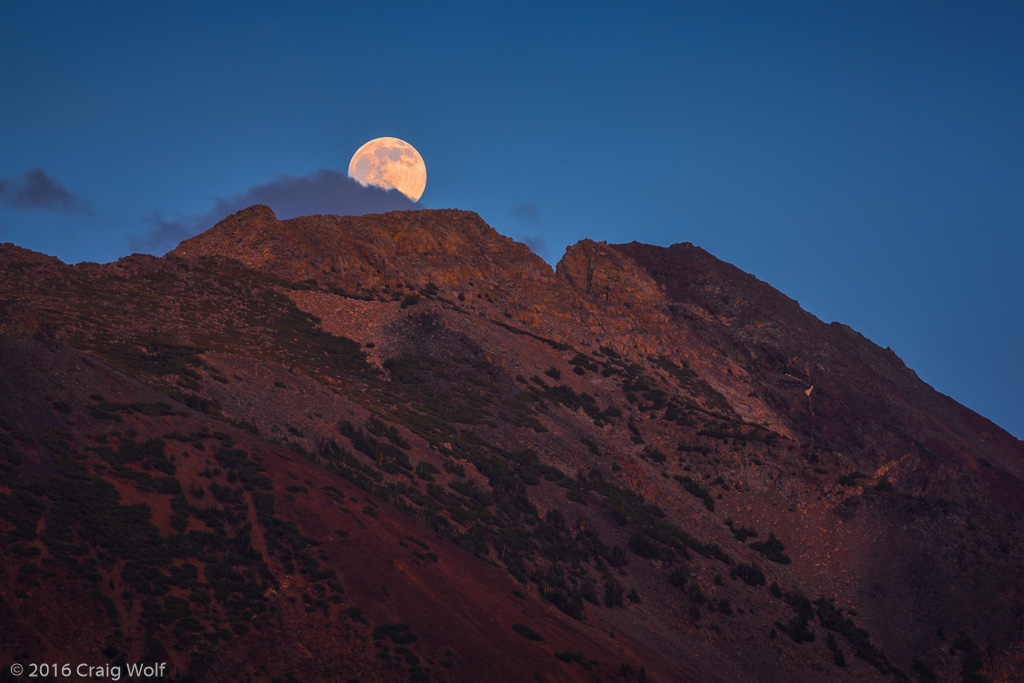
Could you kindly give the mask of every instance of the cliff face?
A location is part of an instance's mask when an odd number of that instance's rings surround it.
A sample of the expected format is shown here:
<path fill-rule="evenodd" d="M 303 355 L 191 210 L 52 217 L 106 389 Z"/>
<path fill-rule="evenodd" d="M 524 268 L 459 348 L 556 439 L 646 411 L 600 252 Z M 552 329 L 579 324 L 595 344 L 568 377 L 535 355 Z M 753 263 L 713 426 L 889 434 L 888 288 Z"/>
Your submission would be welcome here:
<path fill-rule="evenodd" d="M 0 630 L 20 634 L 0 647 L 5 663 L 76 656 L 128 662 L 165 658 L 180 675 L 208 681 L 236 677 L 480 680 L 505 670 L 513 679 L 786 680 L 1013 680 L 1021 675 L 1024 566 L 1024 447 L 1012 436 L 927 386 L 894 355 L 841 324 L 823 324 L 777 290 L 692 245 L 611 245 L 585 240 L 569 248 L 554 272 L 524 246 L 500 235 L 470 211 L 411 211 L 359 217 L 312 216 L 279 222 L 267 206 L 236 213 L 162 258 L 135 255 L 114 263 L 73 266 L 5 244 L 0 252 Z"/>

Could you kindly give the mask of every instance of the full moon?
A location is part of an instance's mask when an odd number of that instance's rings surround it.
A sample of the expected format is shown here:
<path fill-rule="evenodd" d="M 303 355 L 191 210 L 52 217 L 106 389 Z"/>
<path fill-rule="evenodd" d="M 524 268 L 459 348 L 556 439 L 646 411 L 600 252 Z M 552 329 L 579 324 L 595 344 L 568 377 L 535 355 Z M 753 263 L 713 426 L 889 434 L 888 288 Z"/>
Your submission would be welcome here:
<path fill-rule="evenodd" d="M 367 142 L 356 151 L 349 164 L 348 175 L 365 186 L 371 185 L 387 189 L 396 189 L 413 201 L 418 201 L 422 195 L 426 184 L 426 169 L 422 157 L 412 145 L 400 139 L 391 137 L 382 137 Z"/>

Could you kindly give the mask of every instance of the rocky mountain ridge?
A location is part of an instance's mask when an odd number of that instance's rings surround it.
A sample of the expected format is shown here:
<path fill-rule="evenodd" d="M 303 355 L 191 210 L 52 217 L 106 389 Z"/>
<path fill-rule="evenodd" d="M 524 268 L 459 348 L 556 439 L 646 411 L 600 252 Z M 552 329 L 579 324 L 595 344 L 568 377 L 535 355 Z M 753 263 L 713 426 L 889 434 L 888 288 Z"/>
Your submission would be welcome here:
<path fill-rule="evenodd" d="M 6 633 L 25 633 L 4 650 L 4 661 L 59 654 L 68 610 L 91 631 L 76 631 L 77 653 L 104 662 L 166 656 L 182 679 L 262 678 L 396 680 L 474 680 L 508 670 L 507 680 L 1013 680 L 1024 671 L 1024 508 L 1024 445 L 998 427 L 928 387 L 892 353 L 842 325 L 822 323 L 785 295 L 692 245 L 612 245 L 585 240 L 569 248 L 555 269 L 469 212 L 450 210 L 398 212 L 362 217 L 312 216 L 279 221 L 267 206 L 252 206 L 160 257 L 134 255 L 113 263 L 71 265 L 9 245 L 0 246 L 1 475 L 0 616 Z M 275 659 L 266 650 L 269 642 L 301 654 Z"/>

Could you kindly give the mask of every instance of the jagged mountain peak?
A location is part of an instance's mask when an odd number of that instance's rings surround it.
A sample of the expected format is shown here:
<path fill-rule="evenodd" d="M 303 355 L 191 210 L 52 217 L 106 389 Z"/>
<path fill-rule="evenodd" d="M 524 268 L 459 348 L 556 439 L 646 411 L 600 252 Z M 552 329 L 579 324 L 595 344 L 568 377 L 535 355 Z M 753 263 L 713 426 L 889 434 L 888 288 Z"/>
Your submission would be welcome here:
<path fill-rule="evenodd" d="M 526 246 L 499 234 L 474 212 L 450 209 L 402 211 L 362 216 L 315 215 L 279 221 L 268 207 L 257 205 L 235 213 L 203 233 L 181 243 L 169 256 L 187 258 L 222 256 L 293 281 L 316 280 L 326 285 L 369 290 L 393 286 L 405 282 L 418 284 L 479 280 L 543 279 L 550 276 L 550 268 Z"/>

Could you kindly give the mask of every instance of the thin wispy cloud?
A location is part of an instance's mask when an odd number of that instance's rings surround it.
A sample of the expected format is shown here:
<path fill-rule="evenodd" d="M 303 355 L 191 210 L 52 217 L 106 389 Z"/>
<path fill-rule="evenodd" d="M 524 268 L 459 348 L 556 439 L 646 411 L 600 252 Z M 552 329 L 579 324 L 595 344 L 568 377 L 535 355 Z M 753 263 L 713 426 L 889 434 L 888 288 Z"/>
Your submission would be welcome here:
<path fill-rule="evenodd" d="M 548 247 L 544 239 L 540 236 L 522 236 L 518 238 L 531 249 L 531 251 L 545 260 L 549 260 Z"/>
<path fill-rule="evenodd" d="M 197 233 L 195 226 L 200 225 L 200 219 L 196 217 L 189 217 L 176 220 L 166 220 L 160 212 L 154 212 L 145 216 L 143 220 L 149 229 L 149 233 L 145 238 L 130 240 L 130 247 L 134 250 L 150 251 L 156 247 L 167 245 L 173 246 Z"/>
<path fill-rule="evenodd" d="M 49 210 L 65 213 L 92 213 L 88 202 L 66 189 L 63 185 L 48 174 L 41 168 L 34 168 L 24 173 L 21 177 L 13 179 L 0 179 L 0 203 L 17 208 Z"/>
<path fill-rule="evenodd" d="M 531 203 L 525 203 L 515 207 L 512 211 L 512 215 L 517 218 L 526 222 L 532 223 L 536 224 L 539 220 L 539 212 L 536 206 Z"/>
<path fill-rule="evenodd" d="M 142 219 L 148 228 L 148 234 L 129 241 L 130 249 L 163 254 L 181 241 L 208 229 L 230 214 L 254 204 L 267 204 L 280 219 L 314 214 L 359 215 L 422 208 L 397 191 L 363 186 L 343 173 L 322 168 L 315 173 L 300 177 L 282 176 L 268 183 L 255 186 L 242 193 L 218 199 L 211 210 L 203 214 L 169 217 L 160 212 L 151 213 Z"/>
<path fill-rule="evenodd" d="M 525 202 L 514 207 L 511 211 L 512 216 L 517 219 L 532 226 L 538 226 L 540 222 L 540 213 L 536 205 L 529 202 Z M 517 238 L 529 247 L 532 252 L 547 261 L 549 260 L 549 256 L 548 246 L 543 238 L 538 235 L 517 235 Z"/>

